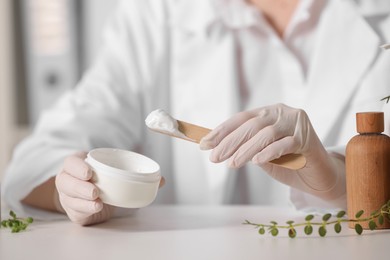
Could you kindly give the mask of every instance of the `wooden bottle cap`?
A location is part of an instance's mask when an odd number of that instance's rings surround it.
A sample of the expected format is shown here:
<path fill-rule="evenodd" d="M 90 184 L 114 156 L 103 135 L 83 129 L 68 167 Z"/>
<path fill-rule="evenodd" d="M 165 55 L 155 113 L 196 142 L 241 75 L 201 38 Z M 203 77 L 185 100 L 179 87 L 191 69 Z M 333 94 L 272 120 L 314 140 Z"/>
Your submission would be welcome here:
<path fill-rule="evenodd" d="M 357 132 L 361 134 L 366 133 L 380 133 L 384 131 L 384 113 L 382 112 L 364 112 L 360 113 L 356 113 L 356 120 Z"/>

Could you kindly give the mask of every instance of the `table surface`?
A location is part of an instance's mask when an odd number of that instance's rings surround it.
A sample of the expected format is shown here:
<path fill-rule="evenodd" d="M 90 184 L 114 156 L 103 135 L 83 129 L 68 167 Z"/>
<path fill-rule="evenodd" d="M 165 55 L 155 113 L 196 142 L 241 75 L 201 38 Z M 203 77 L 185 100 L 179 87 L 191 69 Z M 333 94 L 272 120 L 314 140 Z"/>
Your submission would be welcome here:
<path fill-rule="evenodd" d="M 281 230 L 276 238 L 267 233 L 261 237 L 253 227 L 242 224 L 245 219 L 259 223 L 269 223 L 272 219 L 280 223 L 284 223 L 288 220 L 303 222 L 305 215 L 288 208 L 283 208 L 252 206 L 151 206 L 137 211 L 135 215 L 113 219 L 105 223 L 89 227 L 82 227 L 67 220 L 42 222 L 36 221 L 25 232 L 17 233 L 12 233 L 7 229 L 0 229 L 0 260 L 37 259 L 91 259 L 95 260 L 104 259 L 203 259 L 224 260 L 235 259 L 355 259 L 389 259 L 387 248 L 390 244 L 390 230 L 365 231 L 360 236 L 344 225 L 340 234 L 335 234 L 330 225 L 327 237 L 320 237 L 315 229 L 312 236 L 306 236 L 300 228 L 297 237 L 293 239 L 289 238 L 286 230 Z M 320 221 L 321 217 L 315 217 Z"/>

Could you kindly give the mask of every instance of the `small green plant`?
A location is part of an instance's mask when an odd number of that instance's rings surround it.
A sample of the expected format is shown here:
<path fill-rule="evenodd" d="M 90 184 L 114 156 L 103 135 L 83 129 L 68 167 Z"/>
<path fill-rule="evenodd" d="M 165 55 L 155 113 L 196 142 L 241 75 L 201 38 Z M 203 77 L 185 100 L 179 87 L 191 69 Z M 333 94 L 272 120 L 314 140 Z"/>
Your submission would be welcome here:
<path fill-rule="evenodd" d="M 10 228 L 12 233 L 17 233 L 26 230 L 29 224 L 33 223 L 33 219 L 32 217 L 22 218 L 18 218 L 15 213 L 11 210 L 9 214 L 11 217 L 11 218 L 1 221 L 1 227 L 4 228 Z"/>
<path fill-rule="evenodd" d="M 304 222 L 296 223 L 291 220 L 287 221 L 285 225 L 280 225 L 276 222 L 271 220 L 269 224 L 261 224 L 253 223 L 247 220 L 242 224 L 255 226 L 257 228 L 260 235 L 264 235 L 268 231 L 273 236 L 277 236 L 279 233 L 279 229 L 288 229 L 288 234 L 290 238 L 295 238 L 297 234 L 297 227 L 304 227 L 304 232 L 306 235 L 310 235 L 314 232 L 314 227 L 318 227 L 318 232 L 321 237 L 325 237 L 327 233 L 327 227 L 333 225 L 334 230 L 336 233 L 340 233 L 342 229 L 341 223 L 346 222 L 350 222 L 355 223 L 354 228 L 357 234 L 362 235 L 363 229 L 361 223 L 366 222 L 370 230 L 375 230 L 379 225 L 383 225 L 386 217 L 389 221 L 390 211 L 390 200 L 379 209 L 371 213 L 369 217 L 362 218 L 364 211 L 362 210 L 356 213 L 355 218 L 345 218 L 346 212 L 344 211 L 339 211 L 334 217 L 329 213 L 323 215 L 321 221 L 316 222 L 312 221 L 315 217 L 311 214 L 306 216 Z"/>

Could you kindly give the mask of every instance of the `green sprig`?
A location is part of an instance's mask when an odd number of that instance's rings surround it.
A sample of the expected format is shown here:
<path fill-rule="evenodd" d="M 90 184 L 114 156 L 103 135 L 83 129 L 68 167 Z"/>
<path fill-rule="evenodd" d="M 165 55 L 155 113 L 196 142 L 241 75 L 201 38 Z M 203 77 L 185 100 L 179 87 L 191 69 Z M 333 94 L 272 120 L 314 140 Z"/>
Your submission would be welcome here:
<path fill-rule="evenodd" d="M 278 225 L 278 223 L 274 221 L 270 221 L 270 224 L 261 224 L 253 223 L 247 220 L 242 224 L 255 226 L 257 228 L 260 235 L 264 235 L 267 228 L 271 236 L 277 236 L 279 233 L 279 229 L 288 229 L 288 234 L 290 238 L 295 238 L 297 234 L 297 227 L 304 227 L 304 233 L 307 235 L 311 235 L 313 232 L 313 227 L 316 226 L 318 227 L 318 233 L 321 237 L 325 237 L 327 233 L 327 228 L 329 225 L 333 225 L 334 231 L 339 234 L 342 230 L 342 226 L 341 223 L 346 222 L 355 223 L 354 228 L 356 233 L 360 236 L 363 232 L 363 228 L 361 223 L 368 222 L 368 226 L 370 230 L 375 230 L 379 226 L 384 224 L 385 216 L 389 221 L 390 217 L 390 200 L 379 209 L 371 213 L 369 217 L 361 218 L 365 211 L 361 210 L 355 214 L 355 218 L 345 218 L 346 212 L 344 211 L 339 211 L 334 217 L 329 213 L 322 215 L 322 222 L 313 222 L 314 215 L 310 214 L 305 217 L 305 222 L 299 223 L 295 223 L 294 221 L 290 220 L 286 222 L 286 225 Z"/>
<path fill-rule="evenodd" d="M 390 100 L 390 96 L 387 96 L 383 98 L 379 101 L 386 101 L 387 104 Z"/>
<path fill-rule="evenodd" d="M 4 220 L 1 221 L 1 228 L 10 228 L 12 233 L 17 233 L 26 230 L 28 226 L 32 223 L 33 223 L 33 219 L 32 217 L 22 218 L 18 218 L 15 213 L 11 210 L 9 213 L 9 214 L 11 218 Z"/>

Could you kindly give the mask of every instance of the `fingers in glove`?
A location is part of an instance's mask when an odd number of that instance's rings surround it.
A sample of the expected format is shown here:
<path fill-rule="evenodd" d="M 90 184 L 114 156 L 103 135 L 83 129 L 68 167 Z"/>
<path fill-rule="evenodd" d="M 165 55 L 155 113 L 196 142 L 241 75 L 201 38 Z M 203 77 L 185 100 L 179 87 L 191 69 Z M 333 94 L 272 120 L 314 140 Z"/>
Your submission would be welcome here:
<path fill-rule="evenodd" d="M 73 211 L 77 211 L 80 215 L 88 216 L 97 213 L 101 211 L 103 207 L 103 202 L 99 199 L 93 201 L 70 197 L 64 194 L 60 194 L 60 200 L 65 210 L 68 214 L 69 215 L 70 214 L 69 210 Z"/>
<path fill-rule="evenodd" d="M 74 177 L 75 177 L 81 180 L 90 180 L 92 177 L 92 171 L 89 166 L 84 160 L 85 156 L 82 155 L 85 153 L 80 153 L 67 157 L 64 162 L 63 169 L 63 170 Z"/>
<path fill-rule="evenodd" d="M 93 224 L 95 216 L 100 214 L 100 212 L 96 213 L 91 213 L 93 214 L 88 213 L 84 213 L 76 211 L 72 209 L 68 209 L 66 213 L 67 213 L 67 215 L 71 221 L 77 224 L 84 225 L 86 225 Z"/>
<path fill-rule="evenodd" d="M 296 153 L 300 147 L 300 143 L 296 141 L 296 139 L 292 136 L 287 136 L 272 143 L 266 147 L 258 153 L 251 159 L 254 164 L 261 165 L 268 162 L 287 154 Z"/>
<path fill-rule="evenodd" d="M 276 125 L 272 125 L 264 128 L 259 131 L 251 138 L 248 141 L 237 147 L 237 150 L 230 156 L 229 163 L 229 167 L 238 168 L 242 166 L 249 161 L 258 153 L 263 150 L 263 149 L 277 140 L 284 137 L 286 133 L 283 129 L 275 126 Z M 219 152 L 216 147 L 210 157 L 216 156 L 220 156 L 214 153 L 214 151 Z M 210 158 L 213 159 L 228 159 L 222 156 L 223 157 Z"/>
<path fill-rule="evenodd" d="M 99 191 L 97 187 L 93 184 L 87 181 L 81 180 L 65 172 L 62 172 L 56 176 L 56 184 L 57 190 L 61 193 L 65 194 L 70 197 L 83 199 L 88 200 L 96 200 L 99 195 Z"/>
<path fill-rule="evenodd" d="M 71 209 L 69 210 L 68 217 L 75 223 L 77 223 L 85 226 L 88 225 L 100 223 L 110 219 L 114 211 L 115 207 L 105 204 L 100 212 L 91 215 L 78 212 Z"/>
<path fill-rule="evenodd" d="M 201 142 L 200 143 L 200 149 L 205 150 L 209 150 L 214 148 L 228 135 L 234 131 L 247 121 L 256 116 L 256 114 L 250 111 L 245 112 L 237 113 L 229 119 L 224 122 L 211 131 L 209 134 L 202 138 Z"/>
<path fill-rule="evenodd" d="M 254 156 L 266 147 L 277 139 L 281 138 L 281 133 L 277 132 L 273 126 L 268 126 L 260 131 L 252 138 L 242 145 L 233 155 L 229 160 L 229 167 L 238 168 L 242 166 L 249 161 L 251 161 Z"/>
<path fill-rule="evenodd" d="M 239 150 L 250 140 L 257 135 L 262 131 L 267 135 L 267 127 L 270 121 L 261 117 L 254 117 L 247 121 L 238 128 L 233 132 L 227 136 L 215 147 L 210 156 L 210 160 L 213 162 L 220 162 L 224 161 L 229 158 L 235 153 Z"/>

